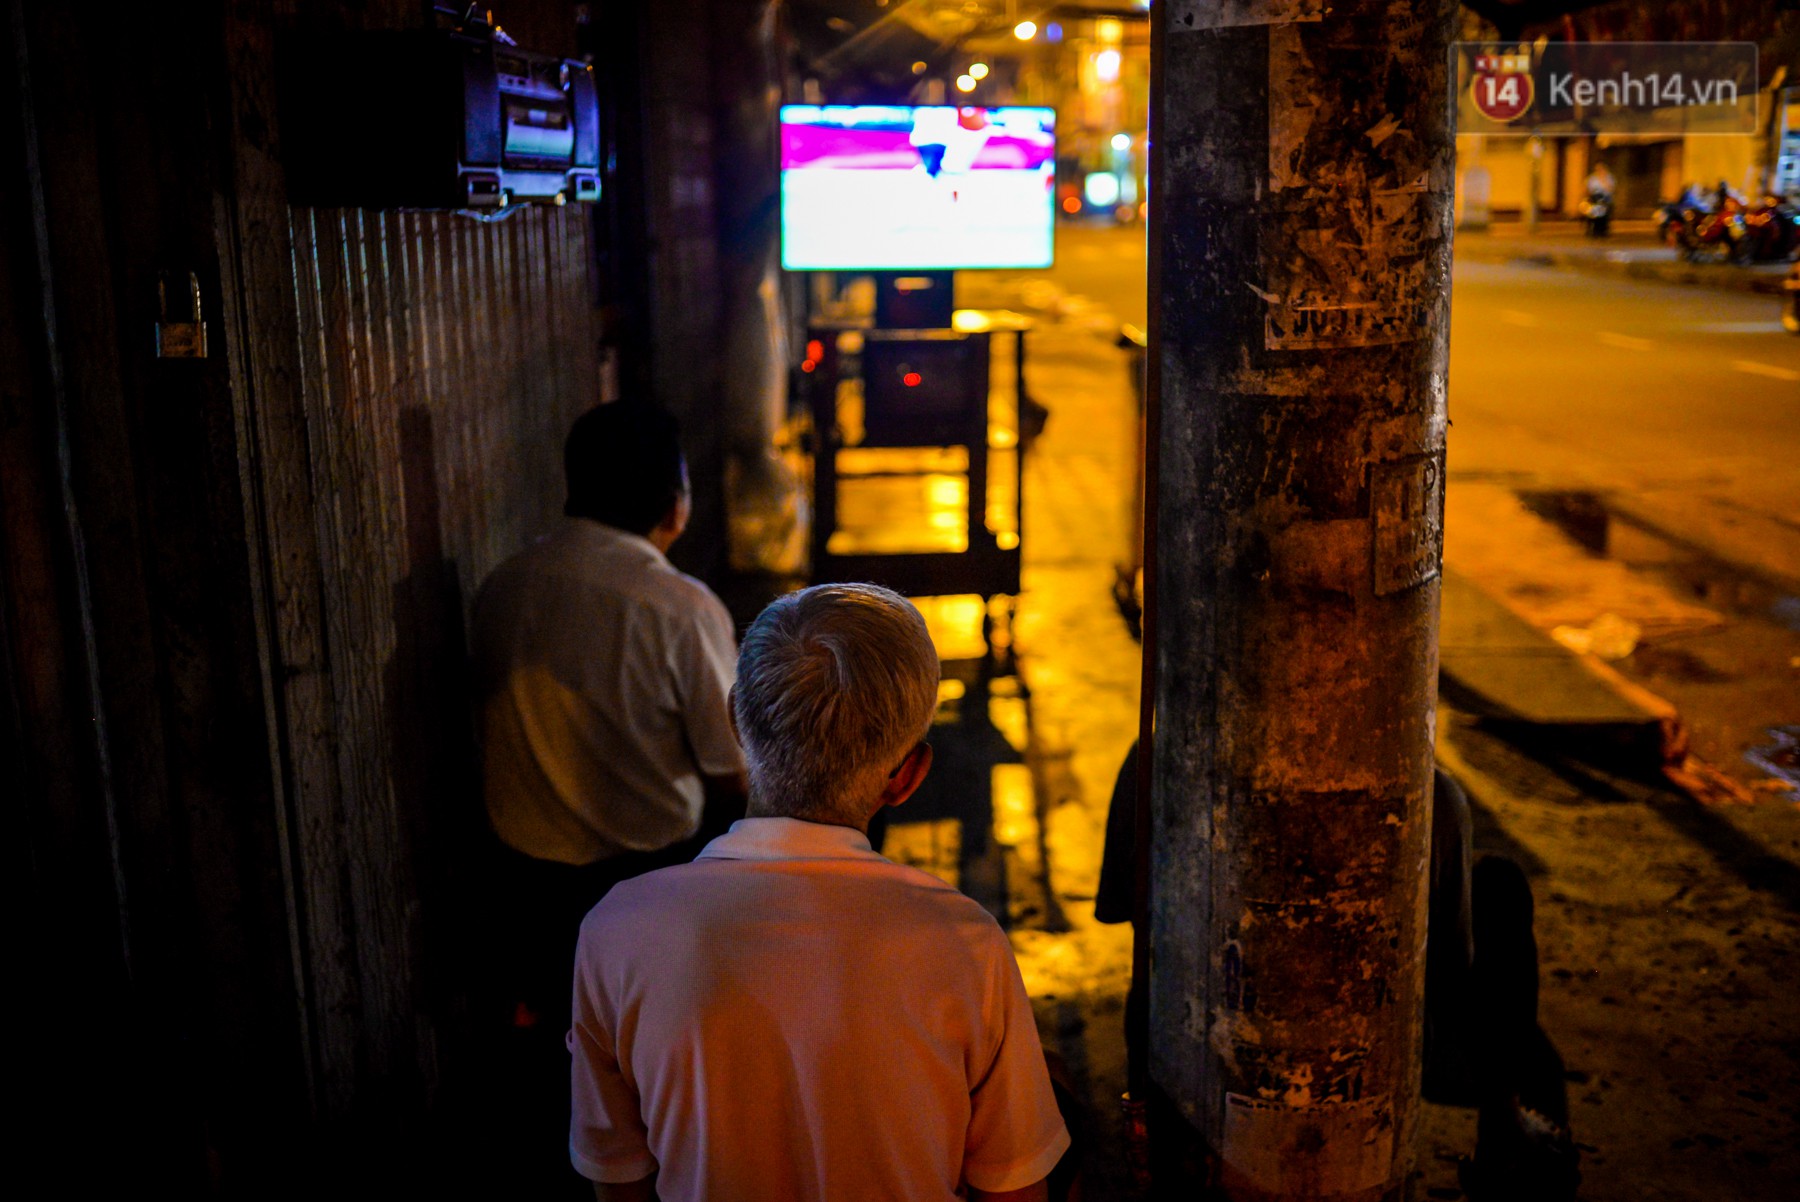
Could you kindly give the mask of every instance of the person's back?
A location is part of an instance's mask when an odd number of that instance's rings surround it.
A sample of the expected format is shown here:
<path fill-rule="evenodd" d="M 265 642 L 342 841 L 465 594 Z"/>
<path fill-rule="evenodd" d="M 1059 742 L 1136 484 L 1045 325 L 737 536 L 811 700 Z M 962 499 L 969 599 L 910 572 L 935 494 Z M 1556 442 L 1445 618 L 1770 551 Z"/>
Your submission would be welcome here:
<path fill-rule="evenodd" d="M 641 405 L 620 402 L 591 409 L 572 428 L 565 450 L 568 499 L 561 528 L 496 568 L 477 596 L 472 636 L 484 748 L 484 792 L 491 825 L 503 844 L 539 862 L 582 866 L 668 847 L 693 834 L 702 815 L 707 779 L 736 782 L 743 767 L 725 707 L 735 653 L 731 617 L 710 589 L 672 567 L 664 554 L 685 528 L 690 500 L 675 420 Z"/>
<path fill-rule="evenodd" d="M 978 905 L 934 879 L 873 853 L 865 835 L 871 815 L 907 799 L 929 771 L 939 664 L 920 616 L 904 599 L 874 586 L 826 585 L 779 599 L 745 633 L 732 711 L 750 772 L 750 815 L 710 844 L 694 863 L 646 875 L 616 887 L 583 921 L 575 975 L 571 1159 L 605 1199 L 831 1202 L 840 1199 L 949 1199 L 1040 1190 L 1069 1141 L 1054 1100 L 1028 999 L 1004 933 Z"/>
<path fill-rule="evenodd" d="M 703 801 L 703 775 L 736 772 L 723 695 L 730 679 L 733 635 L 729 613 L 706 586 L 674 569 L 649 540 L 601 523 L 571 516 L 555 533 L 506 562 L 485 582 L 475 608 L 475 657 L 483 708 L 486 796 L 494 830 L 506 844 L 541 859 L 580 864 L 626 852 L 662 848 L 692 833 Z"/>
<path fill-rule="evenodd" d="M 1016 972 L 1004 934 L 980 906 L 936 879 L 879 857 L 855 831 L 770 817 L 749 820 L 711 845 L 698 861 L 621 884 L 584 924 L 582 939 L 610 949 L 604 958 L 583 959 L 574 1038 L 613 1040 L 626 1031 L 624 1074 L 637 1088 L 653 1163 L 641 1158 L 638 1132 L 608 1132 L 604 1119 L 577 1105 L 575 1146 L 617 1152 L 576 1160 L 587 1176 L 641 1176 L 659 1164 L 658 1192 L 665 1199 L 952 1199 L 964 1181 L 997 1189 L 1029 1184 L 1046 1176 L 1064 1147 L 1043 1137 L 1057 1129 L 1053 1108 L 1033 1125 L 1016 1125 L 1017 1108 L 1044 1071 L 1024 993 L 1008 988 Z M 1031 1058 L 999 1055 L 1008 1031 L 1030 1045 Z M 964 1162 L 970 1143 L 980 1158 Z"/>

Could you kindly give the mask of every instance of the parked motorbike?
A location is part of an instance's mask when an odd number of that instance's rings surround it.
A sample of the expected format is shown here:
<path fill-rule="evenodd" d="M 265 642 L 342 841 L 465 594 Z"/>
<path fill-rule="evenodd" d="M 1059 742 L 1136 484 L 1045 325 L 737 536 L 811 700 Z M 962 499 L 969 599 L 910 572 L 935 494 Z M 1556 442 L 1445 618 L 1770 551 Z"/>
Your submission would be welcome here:
<path fill-rule="evenodd" d="M 1586 233 L 1592 237 L 1605 237 L 1609 233 L 1611 216 L 1613 207 L 1613 196 L 1610 191 L 1596 188 L 1589 191 L 1586 199 L 1580 207 L 1581 215 L 1586 225 Z"/>
<path fill-rule="evenodd" d="M 1659 207 L 1654 214 L 1659 240 L 1672 249 L 1680 251 L 1685 248 L 1687 237 L 1700 218 L 1711 211 L 1711 206 L 1697 185 L 1689 184 L 1678 198 Z"/>
<path fill-rule="evenodd" d="M 1689 262 L 1720 261 L 1742 261 L 1748 236 L 1744 218 L 1744 205 L 1735 195 L 1724 193 L 1708 211 L 1700 212 L 1690 210 L 1684 213 L 1685 220 L 1677 236 L 1680 252 Z"/>
<path fill-rule="evenodd" d="M 1759 204 L 1743 211 L 1744 236 L 1738 248 L 1740 258 L 1745 261 L 1770 262 L 1791 260 L 1800 249 L 1800 211 L 1776 195 L 1766 195 Z"/>

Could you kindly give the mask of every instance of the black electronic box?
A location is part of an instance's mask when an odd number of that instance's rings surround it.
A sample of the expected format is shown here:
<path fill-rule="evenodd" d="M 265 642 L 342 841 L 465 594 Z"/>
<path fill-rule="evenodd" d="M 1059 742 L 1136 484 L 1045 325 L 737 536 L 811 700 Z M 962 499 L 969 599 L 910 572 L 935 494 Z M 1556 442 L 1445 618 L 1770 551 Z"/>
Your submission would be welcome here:
<path fill-rule="evenodd" d="M 591 202 L 600 198 L 602 138 L 597 88 L 590 64 L 533 52 L 506 43 L 489 24 L 474 21 L 455 28 L 295 37 L 280 47 L 282 139 L 291 199 L 300 204 L 382 208 L 497 210 L 513 204 Z"/>
<path fill-rule="evenodd" d="M 862 355 L 864 390 L 864 446 L 945 446 L 985 444 L 987 423 L 988 340 L 951 330 L 876 330 L 867 331 Z"/>

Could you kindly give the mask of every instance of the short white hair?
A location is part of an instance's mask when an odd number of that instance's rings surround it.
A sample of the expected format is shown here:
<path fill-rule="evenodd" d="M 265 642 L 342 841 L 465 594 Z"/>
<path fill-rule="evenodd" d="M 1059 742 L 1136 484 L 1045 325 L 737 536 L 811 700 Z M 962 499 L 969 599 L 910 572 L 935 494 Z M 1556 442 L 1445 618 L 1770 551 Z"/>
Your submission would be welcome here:
<path fill-rule="evenodd" d="M 824 584 L 787 595 L 768 605 L 745 634 L 739 655 L 733 709 L 746 758 L 752 799 L 761 813 L 861 825 L 891 772 L 928 732 L 935 713 L 941 665 L 918 609 L 899 594 L 872 584 Z"/>

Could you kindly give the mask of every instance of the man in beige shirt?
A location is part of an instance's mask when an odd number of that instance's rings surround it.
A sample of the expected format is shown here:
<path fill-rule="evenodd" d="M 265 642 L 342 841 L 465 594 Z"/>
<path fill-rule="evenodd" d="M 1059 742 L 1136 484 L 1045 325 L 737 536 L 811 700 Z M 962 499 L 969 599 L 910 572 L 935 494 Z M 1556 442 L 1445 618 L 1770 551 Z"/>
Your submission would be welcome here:
<path fill-rule="evenodd" d="M 569 1047 L 574 1056 L 571 1160 L 604 1200 L 661 1198 L 665 1202 L 948 1202 L 960 1198 L 1038 1199 L 1070 1141 L 1055 1103 L 1030 1005 L 1007 938 L 981 906 L 935 878 L 881 858 L 864 837 L 870 817 L 913 793 L 927 773 L 940 665 L 921 617 L 905 599 L 872 585 L 821 585 L 775 601 L 748 630 L 738 663 L 733 712 L 750 767 L 750 814 L 692 862 L 621 883 L 582 923 Z"/>
<path fill-rule="evenodd" d="M 724 785 L 741 779 L 743 765 L 726 708 L 736 659 L 732 619 L 707 585 L 675 569 L 664 556 L 687 524 L 689 493 L 673 417 L 621 403 L 596 408 L 576 423 L 565 454 L 570 494 L 563 525 L 492 572 L 475 605 L 474 646 L 483 705 L 484 789 L 490 822 L 504 844 L 537 860 L 581 867 L 663 849 L 696 833 L 709 779 Z"/>
<path fill-rule="evenodd" d="M 736 660 L 732 619 L 708 587 L 673 567 L 664 554 L 682 533 L 689 513 L 688 482 L 674 419 L 646 405 L 622 402 L 594 408 L 576 422 L 565 444 L 566 516 L 560 528 L 495 569 L 474 605 L 473 643 L 484 758 L 483 789 L 489 822 L 497 839 L 486 907 L 495 951 L 489 1019 L 503 1030 L 500 1060 L 519 1075 L 513 1118 L 548 1141 L 565 1125 L 568 1061 L 560 1039 L 568 1024 L 570 972 L 579 922 L 589 907 L 620 879 L 692 857 L 704 815 L 721 830 L 743 807 L 743 764 L 726 708 Z M 569 1176 L 559 1137 L 529 1158 Z"/>

